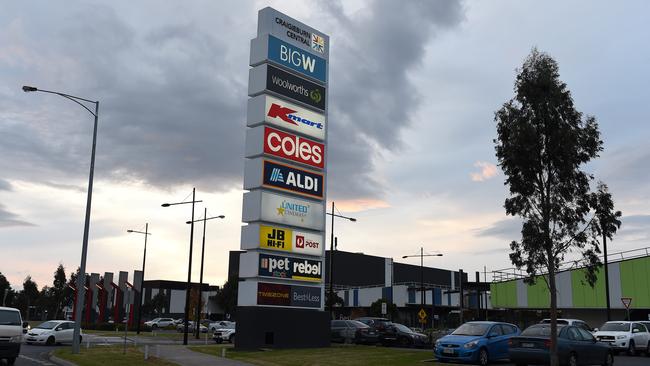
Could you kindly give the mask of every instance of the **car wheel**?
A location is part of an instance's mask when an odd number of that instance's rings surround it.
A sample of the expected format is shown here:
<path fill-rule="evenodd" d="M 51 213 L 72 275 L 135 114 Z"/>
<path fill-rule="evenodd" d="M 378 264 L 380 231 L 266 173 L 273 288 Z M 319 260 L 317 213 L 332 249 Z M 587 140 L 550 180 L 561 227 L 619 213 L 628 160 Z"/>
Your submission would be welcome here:
<path fill-rule="evenodd" d="M 55 338 L 52 336 L 51 336 L 47 339 L 46 344 L 48 346 L 53 346 L 55 343 Z"/>
<path fill-rule="evenodd" d="M 568 364 L 570 366 L 578 366 L 578 362 L 577 357 L 575 353 L 571 353 L 569 357 Z"/>
<path fill-rule="evenodd" d="M 223 342 L 221 338 L 217 338 L 216 340 L 215 338 L 215 342 L 218 344 L 221 344 Z"/>
<path fill-rule="evenodd" d="M 232 344 L 234 344 L 235 340 L 235 335 L 231 335 L 229 338 L 229 342 Z"/>
<path fill-rule="evenodd" d="M 645 351 L 646 357 L 650 357 L 650 340 L 649 338 L 648 343 L 646 349 L 646 353 Z"/>
<path fill-rule="evenodd" d="M 483 366 L 487 366 L 489 363 L 489 356 L 487 351 L 485 348 L 481 348 L 479 352 L 478 361 L 479 361 L 479 365 Z"/>
<path fill-rule="evenodd" d="M 629 356 L 635 356 L 636 354 L 636 349 L 634 340 L 631 340 L 629 344 L 628 350 L 627 352 Z"/>
<path fill-rule="evenodd" d="M 614 357 L 612 353 L 608 353 L 606 357 L 605 361 L 602 366 L 612 366 L 614 363 Z"/>
<path fill-rule="evenodd" d="M 406 337 L 402 337 L 398 339 L 398 344 L 403 347 L 410 347 L 411 345 L 411 341 Z"/>
<path fill-rule="evenodd" d="M 7 364 L 10 365 L 14 365 L 16 360 L 16 357 L 13 357 L 5 359 L 7 360 Z"/>
<path fill-rule="evenodd" d="M 152 324 L 151 327 L 154 331 L 155 330 L 158 328 L 157 324 Z"/>
<path fill-rule="evenodd" d="M 82 343 L 82 339 L 83 339 L 81 335 L 79 337 L 79 343 Z"/>

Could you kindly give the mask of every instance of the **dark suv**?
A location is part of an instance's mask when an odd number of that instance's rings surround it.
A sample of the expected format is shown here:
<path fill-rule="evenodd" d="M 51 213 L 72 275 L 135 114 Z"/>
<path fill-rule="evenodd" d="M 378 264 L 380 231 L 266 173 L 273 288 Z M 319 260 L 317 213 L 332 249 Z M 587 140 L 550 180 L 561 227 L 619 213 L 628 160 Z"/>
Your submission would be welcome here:
<path fill-rule="evenodd" d="M 394 344 L 397 340 L 398 337 L 396 328 L 390 320 L 386 318 L 374 317 L 362 317 L 360 318 L 354 319 L 365 324 L 377 332 L 379 341 L 383 345 L 387 345 Z"/>

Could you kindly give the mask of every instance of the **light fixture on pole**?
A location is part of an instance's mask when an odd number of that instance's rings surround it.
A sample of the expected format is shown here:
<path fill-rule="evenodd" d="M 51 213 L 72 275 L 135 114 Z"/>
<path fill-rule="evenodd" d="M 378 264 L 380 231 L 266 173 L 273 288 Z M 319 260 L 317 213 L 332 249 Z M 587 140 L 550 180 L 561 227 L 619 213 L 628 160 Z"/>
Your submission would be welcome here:
<path fill-rule="evenodd" d="M 189 255 L 188 268 L 188 277 L 186 287 L 186 292 L 185 309 L 184 316 L 185 318 L 183 344 L 187 346 L 188 342 L 189 311 L 190 294 L 191 286 L 191 276 L 192 262 L 193 242 L 194 220 L 194 213 L 195 203 L 203 202 L 200 200 L 196 201 L 195 196 L 195 188 L 193 188 L 192 193 L 192 201 L 187 201 L 175 203 L 164 203 L 160 206 L 164 207 L 168 207 L 176 205 L 187 204 L 192 204 L 191 224 L 190 237 Z"/>
<path fill-rule="evenodd" d="M 79 97 L 64 93 L 41 89 L 31 86 L 22 86 L 23 92 L 40 92 L 59 95 L 76 103 L 88 111 L 94 118 L 94 122 L 92 146 L 90 167 L 84 228 L 79 276 L 77 278 L 77 287 L 79 292 L 77 297 L 76 306 L 80 313 L 75 318 L 75 323 L 72 342 L 72 354 L 79 354 L 80 344 L 81 314 L 80 312 L 84 305 L 84 299 L 85 273 L 89 232 L 90 217 L 92 198 L 94 170 L 98 120 L 99 101 L 95 101 Z M 95 108 L 94 112 L 83 103 L 95 104 Z"/>
<path fill-rule="evenodd" d="M 196 220 L 193 222 L 203 222 L 203 232 L 202 245 L 201 256 L 200 279 L 198 293 L 198 298 L 196 312 L 197 313 L 196 318 L 195 329 L 194 331 L 196 339 L 199 339 L 200 327 L 200 318 L 201 308 L 202 292 L 203 278 L 204 258 L 205 244 L 206 222 L 207 220 L 216 219 L 224 219 L 226 216 L 222 215 L 207 218 L 207 207 L 204 210 L 204 215 L 203 219 Z M 187 221 L 186 224 L 191 224 L 191 221 Z"/>
<path fill-rule="evenodd" d="M 420 257 L 421 261 L 421 266 L 420 264 L 421 271 L 420 282 L 421 304 L 421 309 L 424 309 L 425 298 L 424 283 L 424 275 L 423 258 L 426 257 L 440 257 L 444 255 L 439 253 L 435 254 L 424 254 L 423 251 L 423 247 L 421 247 L 420 254 L 402 256 L 403 259 L 414 257 Z M 433 296 L 432 294 L 432 302 L 434 301 Z"/>
<path fill-rule="evenodd" d="M 138 299 L 138 303 L 137 324 L 136 328 L 138 336 L 140 333 L 140 328 L 142 309 L 142 301 L 144 289 L 145 264 L 146 262 L 147 237 L 152 234 L 148 232 L 148 223 L 145 223 L 145 232 L 134 230 L 127 230 L 128 233 L 136 233 L 144 235 L 144 249 L 142 267 L 142 277 L 140 285 L 140 289 Z"/>
<path fill-rule="evenodd" d="M 326 213 L 326 215 L 330 215 L 332 217 L 331 226 L 330 250 L 329 267 L 329 289 L 328 306 L 330 314 L 331 319 L 333 315 L 333 299 L 334 295 L 333 288 L 333 273 L 334 265 L 333 267 L 334 257 L 334 218 L 336 217 L 346 219 L 352 222 L 356 222 L 358 220 L 356 218 L 348 217 L 340 215 L 334 213 L 335 207 L 334 201 L 332 201 L 332 213 Z"/>

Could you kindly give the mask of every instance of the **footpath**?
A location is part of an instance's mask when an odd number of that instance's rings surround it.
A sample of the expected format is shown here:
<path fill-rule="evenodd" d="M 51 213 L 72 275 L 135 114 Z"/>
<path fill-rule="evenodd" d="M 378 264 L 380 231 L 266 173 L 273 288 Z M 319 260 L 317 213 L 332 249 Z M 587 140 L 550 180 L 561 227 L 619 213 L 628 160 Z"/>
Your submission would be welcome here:
<path fill-rule="evenodd" d="M 207 354 L 191 351 L 184 346 L 178 345 L 170 346 L 164 345 L 166 346 L 160 346 L 159 355 L 162 359 L 185 366 L 204 366 L 208 365 L 227 366 L 251 366 L 250 364 L 225 358 L 212 356 Z"/>

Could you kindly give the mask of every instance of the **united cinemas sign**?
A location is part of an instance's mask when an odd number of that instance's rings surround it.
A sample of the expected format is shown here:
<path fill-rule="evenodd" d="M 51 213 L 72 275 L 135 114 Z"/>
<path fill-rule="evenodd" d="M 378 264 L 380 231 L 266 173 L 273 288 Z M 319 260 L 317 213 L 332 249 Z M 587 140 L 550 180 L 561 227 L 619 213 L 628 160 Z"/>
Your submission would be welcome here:
<path fill-rule="evenodd" d="M 264 123 L 284 129 L 299 133 L 320 140 L 324 140 L 325 136 L 325 128 L 326 120 L 324 115 L 319 113 L 314 112 L 309 109 L 269 95 L 261 95 L 249 99 L 247 111 L 247 126 L 254 127 Z"/>
<path fill-rule="evenodd" d="M 255 249 L 262 249 L 283 252 L 291 252 L 304 255 L 318 256 L 322 256 L 324 248 L 323 244 L 324 242 L 322 233 L 316 233 L 276 226 L 257 224 L 250 224 L 242 227 L 241 235 L 242 245 L 242 249 L 246 250 Z"/>
<path fill-rule="evenodd" d="M 257 190 L 244 193 L 243 206 L 243 216 L 242 221 L 247 222 L 254 222 L 261 221 L 305 228 L 315 230 L 324 230 L 324 207 L 322 203 L 297 198 L 264 191 Z"/>
<path fill-rule="evenodd" d="M 320 287 L 316 287 L 259 282 L 257 282 L 257 305 L 296 307 L 321 308 L 321 294 L 322 292 Z"/>
<path fill-rule="evenodd" d="M 322 174 L 261 158 L 256 158 L 245 161 L 244 189 L 250 190 L 261 187 L 265 187 L 293 193 L 312 198 L 323 199 L 323 183 L 324 179 Z"/>
<path fill-rule="evenodd" d="M 315 282 L 320 282 L 322 279 L 322 262 L 318 260 L 305 259 L 282 256 L 272 255 L 260 253 L 259 258 L 258 275 L 264 277 L 272 277 Z"/>
<path fill-rule="evenodd" d="M 252 158 L 264 154 L 303 164 L 320 169 L 324 169 L 324 144 L 316 141 L 285 132 L 270 127 L 262 126 L 248 129 L 246 133 L 246 149 L 245 153 L 247 158 Z"/>

